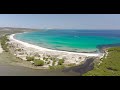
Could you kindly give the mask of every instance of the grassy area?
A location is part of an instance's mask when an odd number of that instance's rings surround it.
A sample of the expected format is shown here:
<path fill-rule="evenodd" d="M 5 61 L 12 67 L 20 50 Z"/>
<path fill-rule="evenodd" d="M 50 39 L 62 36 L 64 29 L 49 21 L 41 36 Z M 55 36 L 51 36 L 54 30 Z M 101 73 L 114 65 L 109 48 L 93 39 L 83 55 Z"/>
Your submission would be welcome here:
<path fill-rule="evenodd" d="M 67 65 L 70 67 L 76 66 L 76 64 L 74 63 L 70 64 Z"/>
<path fill-rule="evenodd" d="M 6 35 L 4 36 L 3 36 L 0 38 L 1 46 L 5 52 L 8 52 L 9 51 L 7 42 L 9 41 L 7 37 L 7 35 Z"/>
<path fill-rule="evenodd" d="M 27 61 L 33 61 L 34 59 L 34 57 L 27 57 L 29 56 L 26 57 Z"/>
<path fill-rule="evenodd" d="M 55 66 L 49 66 L 49 69 L 53 70 L 60 69 L 64 69 L 66 67 L 63 65 L 59 65 Z"/>
<path fill-rule="evenodd" d="M 109 53 L 107 57 L 102 59 L 101 61 L 103 62 L 99 65 L 97 64 L 95 65 L 93 70 L 88 72 L 83 75 L 84 76 L 120 76 L 120 47 L 113 47 L 108 49 L 108 53 Z"/>
<path fill-rule="evenodd" d="M 43 60 L 39 60 L 38 58 L 38 60 L 36 59 L 33 61 L 35 66 L 43 66 L 44 65 L 44 61 Z"/>
<path fill-rule="evenodd" d="M 58 65 L 62 65 L 64 63 L 64 59 L 60 59 L 58 62 Z"/>
<path fill-rule="evenodd" d="M 54 69 L 54 70 L 58 69 L 62 69 L 66 67 L 63 65 L 64 61 L 64 59 L 59 59 L 58 64 L 59 65 L 55 65 L 56 59 L 53 59 L 53 61 L 52 66 L 49 66 L 49 69 Z"/>
<path fill-rule="evenodd" d="M 52 66 L 54 66 L 56 61 L 54 60 L 52 64 Z"/>

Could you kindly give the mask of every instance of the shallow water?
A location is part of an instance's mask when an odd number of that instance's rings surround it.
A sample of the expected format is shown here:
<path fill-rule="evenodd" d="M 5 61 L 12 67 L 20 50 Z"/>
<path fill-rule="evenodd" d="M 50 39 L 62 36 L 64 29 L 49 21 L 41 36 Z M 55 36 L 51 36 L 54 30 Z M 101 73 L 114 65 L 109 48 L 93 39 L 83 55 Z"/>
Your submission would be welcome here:
<path fill-rule="evenodd" d="M 97 47 L 101 45 L 105 45 L 112 44 L 120 43 L 120 30 L 40 30 L 42 31 L 32 32 L 20 34 L 15 35 L 15 38 L 29 43 L 41 46 L 47 48 L 62 50 L 70 51 L 81 52 L 88 52 L 95 51 L 97 50 L 98 52 L 98 48 Z"/>

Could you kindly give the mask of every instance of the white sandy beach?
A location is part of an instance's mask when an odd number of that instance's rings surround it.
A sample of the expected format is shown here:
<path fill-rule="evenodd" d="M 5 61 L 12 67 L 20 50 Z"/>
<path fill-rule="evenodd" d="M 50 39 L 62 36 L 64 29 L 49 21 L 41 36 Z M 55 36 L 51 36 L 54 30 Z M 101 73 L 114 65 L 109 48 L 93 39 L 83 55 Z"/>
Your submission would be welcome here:
<path fill-rule="evenodd" d="M 40 51 L 51 52 L 56 53 L 60 53 L 73 54 L 79 55 L 88 56 L 86 57 L 91 56 L 96 57 L 100 55 L 99 53 L 78 53 L 74 52 L 62 51 L 49 49 L 38 46 L 27 43 L 16 39 L 14 37 L 15 34 L 10 35 L 10 38 L 9 39 L 18 43 L 22 44 L 23 46 L 36 49 Z"/>
<path fill-rule="evenodd" d="M 26 60 L 26 57 L 29 56 L 29 57 L 34 56 L 34 57 L 39 59 L 42 60 L 43 60 L 44 57 L 48 58 L 48 56 L 60 59 L 64 59 L 64 61 L 65 59 L 64 64 L 68 65 L 69 64 L 74 64 L 78 65 L 82 62 L 84 62 L 87 58 L 92 57 L 99 57 L 97 58 L 101 57 L 102 54 L 100 53 L 84 53 L 70 52 L 66 51 L 54 50 L 45 48 L 31 44 L 30 44 L 26 42 L 21 41 L 14 38 L 14 35 L 16 34 L 13 34 L 9 36 L 9 41 L 10 39 L 9 45 L 11 48 L 12 53 L 17 57 L 21 58 L 22 60 Z M 50 67 L 48 66 L 53 64 L 51 63 L 54 61 L 50 60 L 49 59 L 50 63 L 51 64 L 47 64 L 42 67 Z M 55 65 L 57 65 L 58 62 L 57 61 Z M 20 48 L 20 52 L 19 50 Z"/>

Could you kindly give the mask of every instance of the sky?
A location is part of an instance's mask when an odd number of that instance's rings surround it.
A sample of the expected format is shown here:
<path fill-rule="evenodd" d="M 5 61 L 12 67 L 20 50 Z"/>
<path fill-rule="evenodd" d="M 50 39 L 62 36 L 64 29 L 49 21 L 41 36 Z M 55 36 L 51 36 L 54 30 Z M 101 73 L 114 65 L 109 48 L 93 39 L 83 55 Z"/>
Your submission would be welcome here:
<path fill-rule="evenodd" d="M 46 28 L 50 28 L 67 29 L 120 29 L 120 14 L 0 14 L 0 27 L 13 27 L 30 28 L 41 29 Z"/>

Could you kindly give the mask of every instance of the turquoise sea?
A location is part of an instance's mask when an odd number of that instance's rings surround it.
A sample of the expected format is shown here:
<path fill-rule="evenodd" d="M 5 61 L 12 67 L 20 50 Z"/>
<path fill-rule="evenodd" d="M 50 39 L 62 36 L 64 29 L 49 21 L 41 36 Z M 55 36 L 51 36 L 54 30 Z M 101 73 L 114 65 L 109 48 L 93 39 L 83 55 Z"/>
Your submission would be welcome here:
<path fill-rule="evenodd" d="M 23 41 L 36 45 L 47 48 L 61 50 L 69 51 L 82 52 L 89 52 L 98 51 L 98 47 L 102 45 L 105 46 L 103 45 L 116 44 L 120 44 L 120 30 L 82 30 L 66 29 L 51 29 L 49 30 L 40 30 L 33 32 L 24 33 L 20 34 L 16 34 L 14 37 L 19 40 Z"/>

